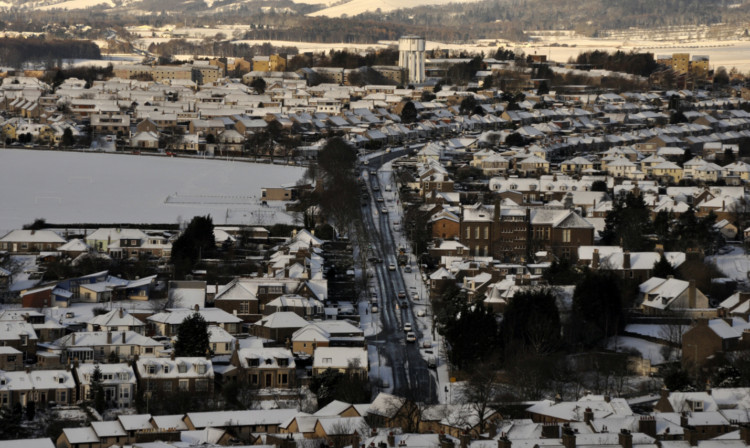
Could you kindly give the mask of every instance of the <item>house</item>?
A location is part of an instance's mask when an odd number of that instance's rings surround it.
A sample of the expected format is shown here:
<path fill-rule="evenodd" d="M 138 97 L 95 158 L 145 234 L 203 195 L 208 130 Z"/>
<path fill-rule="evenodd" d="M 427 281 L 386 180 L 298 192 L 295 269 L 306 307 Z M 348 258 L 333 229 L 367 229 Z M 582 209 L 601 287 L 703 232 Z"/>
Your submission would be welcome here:
<path fill-rule="evenodd" d="M 359 376 L 363 378 L 367 378 L 369 369 L 368 357 L 366 348 L 358 347 L 319 347 L 314 350 L 313 365 L 313 376 L 319 375 L 329 369 L 353 376 Z"/>
<path fill-rule="evenodd" d="M 22 352 L 12 347 L 4 346 L 0 346 L 0 370 L 5 371 L 15 371 L 23 369 L 23 363 L 24 357 Z"/>
<path fill-rule="evenodd" d="M 174 392 L 188 392 L 192 394 L 201 394 L 212 395 L 214 390 L 214 373 L 212 360 L 198 357 L 175 357 L 169 358 L 148 358 L 138 359 L 135 363 L 135 372 L 137 376 L 139 389 L 161 397 Z"/>
<path fill-rule="evenodd" d="M 86 400 L 93 400 L 91 385 L 95 369 L 99 367 L 102 377 L 102 385 L 104 393 L 104 398 L 108 408 L 129 408 L 134 406 L 137 383 L 135 373 L 132 367 L 125 363 L 111 364 L 84 364 L 75 365 L 74 372 L 78 393 L 77 397 L 79 401 Z"/>
<path fill-rule="evenodd" d="M 282 424 L 296 416 L 298 409 L 265 409 L 263 410 L 236 411 L 192 412 L 186 414 L 183 420 L 189 430 L 203 429 L 207 428 L 232 429 L 238 438 L 250 441 L 252 434 L 263 433 L 274 434 L 279 433 L 279 428 Z"/>
<path fill-rule="evenodd" d="M 122 308 L 118 308 L 107 313 L 98 315 L 87 321 L 87 330 L 92 332 L 95 331 L 108 331 L 112 332 L 123 331 L 131 331 L 141 335 L 145 335 L 146 324 L 135 317 Z"/>
<path fill-rule="evenodd" d="M 695 368 L 701 366 L 719 354 L 726 354 L 733 351 L 750 349 L 750 324 L 745 320 L 739 317 L 728 317 L 715 319 L 699 318 L 695 324 L 682 335 L 682 365 L 687 368 Z"/>
<path fill-rule="evenodd" d="M 690 314 L 694 312 L 703 313 L 709 308 L 708 298 L 695 286 L 695 280 L 685 281 L 668 276 L 667 278 L 652 277 L 638 286 L 642 297 L 641 310 L 648 315 Z"/>
<path fill-rule="evenodd" d="M 308 325 L 308 321 L 301 317 L 296 313 L 289 311 L 276 312 L 268 316 L 264 317 L 253 325 L 250 330 L 250 333 L 258 337 L 274 340 L 278 342 L 283 343 L 290 340 L 295 331 Z"/>
<path fill-rule="evenodd" d="M 86 331 L 84 332 L 73 332 L 53 342 L 53 350 L 59 350 L 61 357 L 68 360 L 77 360 L 81 362 L 104 362 L 115 357 L 120 360 L 133 360 L 137 357 L 157 357 L 163 347 L 161 343 L 133 331 Z"/>
<path fill-rule="evenodd" d="M 159 335 L 171 337 L 176 335 L 179 325 L 187 318 L 196 313 L 200 314 L 209 325 L 215 325 L 222 328 L 231 334 L 237 334 L 241 332 L 242 319 L 219 308 L 200 308 L 196 306 L 194 309 L 176 308 L 168 309 L 167 311 L 155 314 L 147 318 L 148 325 Z"/>
<path fill-rule="evenodd" d="M 363 330 L 345 320 L 328 320 L 322 321 L 312 322 L 296 331 L 292 334 L 291 341 L 293 353 L 304 353 L 308 355 L 313 355 L 316 349 L 322 347 L 363 347 L 365 343 Z"/>
<path fill-rule="evenodd" d="M 238 379 L 248 385 L 259 388 L 290 388 L 296 386 L 296 377 L 295 373 L 296 365 L 290 350 L 276 347 L 264 347 L 259 341 L 251 347 L 245 347 L 235 351 L 232 356 L 231 364 L 238 368 L 240 372 Z"/>
<path fill-rule="evenodd" d="M 76 386 L 73 374 L 66 370 L 39 370 L 35 371 L 25 370 L 26 371 L 0 372 L 0 405 L 11 407 L 18 403 L 24 406 L 33 401 L 38 405 L 47 405 L 51 402 L 66 405 L 74 403 Z"/>
<path fill-rule="evenodd" d="M 66 243 L 66 240 L 53 231 L 47 230 L 13 230 L 0 239 L 0 250 L 6 251 L 12 253 L 34 253 L 42 251 L 54 251 Z"/>
<path fill-rule="evenodd" d="M 525 410 L 526 412 L 534 422 L 549 423 L 582 422 L 588 416 L 584 413 L 591 412 L 591 418 L 595 419 L 599 419 L 607 417 L 625 417 L 634 415 L 626 400 L 622 398 L 613 398 L 609 396 L 593 395 L 586 395 L 575 401 L 564 401 L 558 402 L 551 400 L 542 400 L 535 403 Z"/>

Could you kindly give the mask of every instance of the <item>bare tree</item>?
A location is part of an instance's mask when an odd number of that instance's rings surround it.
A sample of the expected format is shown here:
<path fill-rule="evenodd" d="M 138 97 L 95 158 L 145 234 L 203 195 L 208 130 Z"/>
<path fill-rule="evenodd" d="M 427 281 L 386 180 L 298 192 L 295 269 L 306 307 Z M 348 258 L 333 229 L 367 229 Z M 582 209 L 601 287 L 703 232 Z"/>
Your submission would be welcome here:
<path fill-rule="evenodd" d="M 497 401 L 499 390 L 497 382 L 497 371 L 486 365 L 479 365 L 474 371 L 462 391 L 462 399 L 472 410 L 478 422 L 479 433 L 484 433 L 487 413 L 491 408 L 491 404 Z"/>

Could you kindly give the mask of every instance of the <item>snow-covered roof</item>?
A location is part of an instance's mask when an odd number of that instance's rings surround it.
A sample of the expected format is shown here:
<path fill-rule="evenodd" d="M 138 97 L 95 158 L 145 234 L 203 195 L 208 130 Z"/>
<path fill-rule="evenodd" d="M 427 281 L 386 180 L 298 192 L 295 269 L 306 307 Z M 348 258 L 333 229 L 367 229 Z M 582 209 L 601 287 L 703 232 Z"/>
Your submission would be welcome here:
<path fill-rule="evenodd" d="M 187 413 L 186 416 L 195 428 L 238 426 L 260 426 L 279 425 L 295 416 L 298 411 L 295 409 L 265 409 L 263 410 L 233 411 L 201 412 L 197 412 Z"/>

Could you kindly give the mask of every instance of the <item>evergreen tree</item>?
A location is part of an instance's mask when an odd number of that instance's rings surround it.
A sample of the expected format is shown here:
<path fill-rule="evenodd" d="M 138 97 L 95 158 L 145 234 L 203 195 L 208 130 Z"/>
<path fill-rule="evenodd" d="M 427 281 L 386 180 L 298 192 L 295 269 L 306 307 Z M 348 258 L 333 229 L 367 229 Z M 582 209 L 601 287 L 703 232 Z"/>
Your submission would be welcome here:
<path fill-rule="evenodd" d="M 516 356 L 526 353 L 535 355 L 549 353 L 555 350 L 559 343 L 561 331 L 560 321 L 555 296 L 551 290 L 547 289 L 522 291 L 515 294 L 503 313 L 502 334 L 506 354 Z"/>
<path fill-rule="evenodd" d="M 20 403 L 16 403 L 13 408 L 6 406 L 0 407 L 0 440 L 10 440 L 21 439 L 27 436 L 27 430 L 21 425 L 23 413 Z"/>
<path fill-rule="evenodd" d="M 654 264 L 652 271 L 652 276 L 656 277 L 665 278 L 671 275 L 671 276 L 678 277 L 678 273 L 665 257 L 664 254 L 661 254 L 660 259 L 656 262 Z"/>
<path fill-rule="evenodd" d="M 602 243 L 609 245 L 622 245 L 623 249 L 631 251 L 644 251 L 653 249 L 653 242 L 644 237 L 653 232 L 650 217 L 650 210 L 646 205 L 640 193 L 629 192 L 621 194 L 614 199 L 612 209 L 605 219 L 605 228 L 602 234 Z"/>
<path fill-rule="evenodd" d="M 200 258 L 208 256 L 216 250 L 213 228 L 212 218 L 208 215 L 194 217 L 180 237 L 173 244 L 171 259 L 175 267 L 176 276 L 181 277 L 190 272 Z"/>
<path fill-rule="evenodd" d="M 186 318 L 179 326 L 177 332 L 177 340 L 174 346 L 175 355 L 179 357 L 190 357 L 205 356 L 210 350 L 208 324 L 205 320 L 202 315 L 196 312 L 191 316 Z"/>
<path fill-rule="evenodd" d="M 417 119 L 417 111 L 415 106 L 412 101 L 407 101 L 404 105 L 401 111 L 400 118 L 403 123 L 414 123 Z"/>
<path fill-rule="evenodd" d="M 610 271 L 589 271 L 574 289 L 572 315 L 569 328 L 566 332 L 568 337 L 575 343 L 581 343 L 585 346 L 592 346 L 611 336 L 615 335 L 624 323 L 624 310 L 630 298 L 627 293 L 628 285 L 624 284 Z"/>
<path fill-rule="evenodd" d="M 90 382 L 90 389 L 91 397 L 94 402 L 94 408 L 100 413 L 104 411 L 106 407 L 105 395 L 103 385 L 103 376 L 99 365 L 97 364 L 93 370 Z"/>

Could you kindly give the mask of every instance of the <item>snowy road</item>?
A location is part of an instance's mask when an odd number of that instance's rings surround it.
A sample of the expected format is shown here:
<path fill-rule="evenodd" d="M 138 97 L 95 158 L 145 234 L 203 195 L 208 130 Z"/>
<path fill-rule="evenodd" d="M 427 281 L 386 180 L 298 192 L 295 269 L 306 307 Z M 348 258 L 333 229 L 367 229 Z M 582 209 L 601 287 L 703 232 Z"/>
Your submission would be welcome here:
<path fill-rule="evenodd" d="M 378 347 L 379 352 L 391 368 L 393 384 L 390 385 L 394 393 L 424 402 L 437 403 L 437 394 L 435 380 L 420 352 L 419 341 L 430 338 L 430 334 L 422 334 L 425 329 L 423 325 L 418 325 L 414 311 L 410 291 L 397 264 L 396 256 L 399 244 L 394 237 L 391 224 L 391 214 L 400 212 L 392 199 L 398 195 L 386 191 L 386 186 L 382 185 L 378 176 L 364 175 L 368 180 L 368 187 L 371 199 L 364 210 L 365 224 L 372 247 L 372 256 L 382 259 L 382 263 L 373 263 L 374 281 L 379 303 L 381 330 L 376 336 L 370 337 L 369 343 Z M 368 168 L 371 172 L 380 168 L 381 164 L 400 156 L 403 152 L 395 151 L 370 162 Z M 404 323 L 410 323 L 417 337 L 417 342 L 406 342 L 406 333 L 403 329 Z M 397 295 L 401 290 L 406 294 L 406 298 L 400 300 Z M 378 202 L 379 197 L 388 198 L 388 201 Z M 390 270 L 390 265 L 397 266 L 394 270 Z M 382 213 L 383 208 L 388 209 L 388 213 Z"/>

